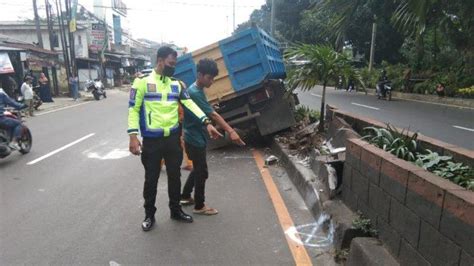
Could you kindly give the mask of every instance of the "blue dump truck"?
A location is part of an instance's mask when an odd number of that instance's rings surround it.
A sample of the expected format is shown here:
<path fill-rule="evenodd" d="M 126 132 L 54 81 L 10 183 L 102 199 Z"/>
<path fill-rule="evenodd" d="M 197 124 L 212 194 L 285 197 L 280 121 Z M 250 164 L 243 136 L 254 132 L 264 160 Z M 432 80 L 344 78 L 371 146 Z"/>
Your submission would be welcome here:
<path fill-rule="evenodd" d="M 238 129 L 246 132 L 253 131 L 264 137 L 295 125 L 294 112 L 294 102 L 296 95 L 289 97 L 285 97 L 285 89 L 283 81 L 286 77 L 286 73 L 281 53 L 277 42 L 265 32 L 258 28 L 252 27 L 220 41 L 179 57 L 176 66 L 175 77 L 181 80 L 189 86 L 196 80 L 196 65 L 200 59 L 211 58 L 217 62 L 219 73 L 213 85 L 205 91 L 209 101 L 215 109 L 229 124 Z"/>

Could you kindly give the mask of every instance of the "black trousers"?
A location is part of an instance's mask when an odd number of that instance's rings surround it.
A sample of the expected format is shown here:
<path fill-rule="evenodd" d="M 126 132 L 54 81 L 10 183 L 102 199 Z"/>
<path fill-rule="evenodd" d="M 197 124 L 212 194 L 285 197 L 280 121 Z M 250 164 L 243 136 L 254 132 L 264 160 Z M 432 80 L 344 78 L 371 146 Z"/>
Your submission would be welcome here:
<path fill-rule="evenodd" d="M 195 209 L 200 209 L 204 207 L 205 197 L 205 183 L 208 177 L 208 170 L 206 156 L 206 148 L 204 147 L 202 148 L 194 146 L 188 143 L 185 143 L 186 152 L 189 158 L 193 163 L 193 169 L 189 175 L 183 189 L 182 198 L 190 198 L 194 186 L 195 190 L 194 195 L 195 203 Z"/>
<path fill-rule="evenodd" d="M 143 192 L 145 213 L 146 217 L 150 217 L 154 216 L 156 209 L 155 205 L 158 181 L 161 169 L 161 160 L 164 159 L 168 178 L 168 185 L 169 207 L 172 213 L 181 209 L 180 202 L 181 177 L 180 168 L 183 156 L 180 144 L 180 138 L 178 132 L 168 137 L 158 138 L 144 138 L 143 142 L 141 158 L 142 163 L 145 169 L 145 179 Z"/>

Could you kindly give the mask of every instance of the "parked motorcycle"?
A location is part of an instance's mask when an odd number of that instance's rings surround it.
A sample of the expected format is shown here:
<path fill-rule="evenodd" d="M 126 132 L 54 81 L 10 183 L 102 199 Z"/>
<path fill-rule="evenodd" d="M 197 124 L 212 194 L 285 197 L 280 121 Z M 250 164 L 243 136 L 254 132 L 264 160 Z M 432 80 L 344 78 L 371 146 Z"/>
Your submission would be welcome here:
<path fill-rule="evenodd" d="M 387 101 L 391 101 L 392 93 L 391 95 L 392 87 L 391 83 L 388 79 L 387 81 L 377 84 L 376 89 L 376 94 L 378 99 L 382 99 L 383 98 L 389 100 Z"/>
<path fill-rule="evenodd" d="M 102 82 L 101 83 L 100 79 L 96 79 L 94 80 L 87 80 L 85 86 L 86 91 L 91 92 L 95 100 L 100 100 L 101 96 L 103 96 L 103 98 L 107 98 L 105 89 Z"/>
<path fill-rule="evenodd" d="M 17 140 L 20 148 L 18 151 L 23 154 L 27 153 L 31 150 L 32 144 L 32 136 L 30 131 L 22 119 L 21 112 L 12 108 L 7 107 L 5 110 L 4 115 L 12 119 L 16 120 L 21 121 L 22 125 L 21 134 L 21 138 Z M 0 158 L 4 158 L 11 154 L 14 150 L 9 146 L 12 138 L 12 133 L 10 129 L 2 128 L 0 125 Z"/>

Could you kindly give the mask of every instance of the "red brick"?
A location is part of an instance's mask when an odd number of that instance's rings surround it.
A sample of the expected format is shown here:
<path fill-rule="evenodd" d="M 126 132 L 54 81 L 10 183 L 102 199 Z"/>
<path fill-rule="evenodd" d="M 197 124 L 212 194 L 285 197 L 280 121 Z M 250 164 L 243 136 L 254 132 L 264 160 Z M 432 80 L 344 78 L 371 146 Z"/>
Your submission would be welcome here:
<path fill-rule="evenodd" d="M 371 167 L 376 170 L 380 169 L 382 159 L 384 151 L 377 147 L 372 145 L 367 145 L 362 148 L 361 155 L 361 161 L 365 163 Z"/>
<path fill-rule="evenodd" d="M 437 139 L 431 138 L 421 134 L 418 136 L 418 140 L 422 142 L 426 142 L 438 147 L 444 149 L 452 145 L 445 142 L 441 141 Z"/>
<path fill-rule="evenodd" d="M 420 168 L 413 164 L 409 162 L 399 159 L 392 155 L 387 152 L 387 157 L 382 160 L 381 169 L 381 173 L 395 180 L 401 184 L 405 186 L 407 185 L 408 176 L 409 172 L 413 172 L 421 170 Z"/>
<path fill-rule="evenodd" d="M 361 141 L 358 139 L 351 139 L 347 141 L 347 152 L 352 154 L 355 158 L 360 159 L 361 152 L 362 148 L 361 149 L 362 144 L 367 143 L 362 141 Z"/>
<path fill-rule="evenodd" d="M 467 224 L 474 226 L 474 192 L 463 189 L 457 190 L 448 190 L 446 196 L 443 208 Z"/>
<path fill-rule="evenodd" d="M 424 198 L 440 207 L 443 207 L 443 203 L 444 195 L 446 190 L 459 189 L 463 189 L 455 184 L 447 180 L 433 174 L 425 170 L 420 170 L 415 172 L 411 172 L 409 175 L 408 185 L 408 189 L 416 193 Z"/>
<path fill-rule="evenodd" d="M 385 128 L 386 126 L 385 124 L 381 122 L 367 117 L 361 116 L 352 116 L 355 118 L 372 126 L 381 127 L 381 128 Z"/>
<path fill-rule="evenodd" d="M 451 152 L 456 153 L 460 155 L 462 155 L 471 159 L 474 160 L 474 150 L 469 150 L 464 148 L 458 147 L 449 147 L 449 148 L 445 150 L 449 150 Z"/>
<path fill-rule="evenodd" d="M 452 156 L 454 161 L 457 162 L 461 162 L 472 167 L 474 167 L 474 150 L 470 150 L 454 146 L 449 147 L 445 148 L 444 155 Z"/>

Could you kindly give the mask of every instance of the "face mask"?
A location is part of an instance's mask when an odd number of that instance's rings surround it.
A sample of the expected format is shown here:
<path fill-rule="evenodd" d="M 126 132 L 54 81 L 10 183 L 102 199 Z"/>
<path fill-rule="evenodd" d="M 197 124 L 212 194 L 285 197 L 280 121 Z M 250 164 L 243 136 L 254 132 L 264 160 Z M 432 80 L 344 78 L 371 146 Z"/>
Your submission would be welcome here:
<path fill-rule="evenodd" d="M 170 67 L 172 66 L 165 65 L 164 69 L 163 70 L 163 76 L 170 77 L 172 77 L 173 76 L 175 71 L 175 67 Z"/>

